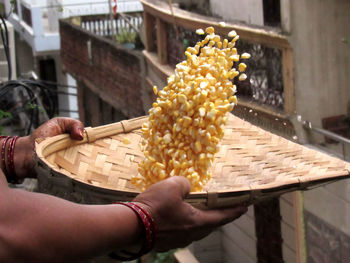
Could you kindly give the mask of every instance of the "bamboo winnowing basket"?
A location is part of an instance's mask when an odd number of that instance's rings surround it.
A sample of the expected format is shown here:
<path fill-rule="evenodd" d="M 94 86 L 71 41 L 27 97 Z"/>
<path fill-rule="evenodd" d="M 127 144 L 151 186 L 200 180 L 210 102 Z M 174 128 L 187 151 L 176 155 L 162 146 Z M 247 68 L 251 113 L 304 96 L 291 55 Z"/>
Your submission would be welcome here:
<path fill-rule="evenodd" d="M 331 181 L 350 177 L 350 164 L 322 153 L 297 144 L 259 128 L 234 116 L 229 114 L 225 130 L 225 134 L 220 144 L 220 151 L 216 154 L 212 169 L 213 177 L 202 192 L 194 192 L 189 195 L 187 201 L 199 207 L 220 207 L 244 202 L 252 203 L 293 190 L 304 190 Z M 74 195 L 76 201 L 88 203 L 105 203 L 119 200 L 124 201 L 133 199 L 139 192 L 130 182 L 131 177 L 138 173 L 138 163 L 144 158 L 139 146 L 141 138 L 141 124 L 147 121 L 147 117 L 143 117 L 94 128 L 86 128 L 84 141 L 72 141 L 67 134 L 46 139 L 36 145 L 37 167 L 39 181 L 47 186 L 51 183 L 49 192 L 58 193 L 57 187 L 61 189 L 61 195 Z M 126 145 L 123 141 L 126 136 L 132 142 Z"/>

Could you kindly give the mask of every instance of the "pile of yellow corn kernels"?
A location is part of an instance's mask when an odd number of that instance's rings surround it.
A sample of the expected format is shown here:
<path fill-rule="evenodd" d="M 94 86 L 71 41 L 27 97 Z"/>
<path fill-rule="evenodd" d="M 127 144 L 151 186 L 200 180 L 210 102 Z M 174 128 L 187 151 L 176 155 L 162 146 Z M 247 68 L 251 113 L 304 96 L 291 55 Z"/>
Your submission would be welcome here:
<path fill-rule="evenodd" d="M 133 178 L 132 182 L 140 188 L 145 189 L 152 184 L 172 176 L 185 176 L 191 181 L 192 191 L 200 191 L 211 177 L 210 167 L 214 159 L 214 155 L 219 151 L 219 143 L 224 134 L 223 126 L 226 122 L 225 114 L 231 111 L 237 102 L 236 94 L 236 87 L 232 81 L 236 76 L 240 80 L 244 80 L 248 77 L 243 73 L 246 68 L 246 63 L 240 63 L 238 69 L 232 68 L 234 63 L 251 56 L 247 53 L 243 53 L 240 57 L 234 44 L 239 38 L 235 31 L 231 31 L 228 35 L 228 39 L 221 41 L 221 37 L 215 34 L 213 27 L 208 27 L 205 31 L 198 29 L 196 33 L 202 35 L 207 33 L 206 37 L 194 46 L 187 48 L 185 54 L 188 59 L 176 65 L 175 74 L 168 78 L 168 85 L 159 91 L 154 86 L 154 91 L 158 98 L 149 111 L 149 121 L 143 125 L 142 130 L 145 141 L 143 151 L 145 158 L 139 165 L 139 176 Z"/>

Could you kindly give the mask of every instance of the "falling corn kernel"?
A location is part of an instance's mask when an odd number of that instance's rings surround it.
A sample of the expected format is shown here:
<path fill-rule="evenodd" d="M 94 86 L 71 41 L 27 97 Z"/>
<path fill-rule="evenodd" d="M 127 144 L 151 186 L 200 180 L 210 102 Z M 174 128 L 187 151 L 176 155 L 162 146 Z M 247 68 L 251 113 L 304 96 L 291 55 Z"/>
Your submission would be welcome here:
<path fill-rule="evenodd" d="M 214 34 L 214 28 L 212 27 L 207 27 L 205 31 L 207 34 Z"/>
<path fill-rule="evenodd" d="M 214 160 L 215 153 L 219 151 L 219 143 L 224 135 L 225 114 L 231 111 L 237 103 L 236 92 L 236 87 L 233 82 L 237 79 L 244 81 L 247 77 L 243 72 L 247 67 L 245 63 L 240 63 L 237 69 L 233 68 L 235 62 L 239 63 L 240 57 L 233 43 L 239 38 L 235 31 L 229 32 L 229 37 L 233 38 L 230 42 L 226 39 L 222 40 L 220 36 L 215 34 L 213 27 L 209 27 L 204 30 L 199 29 L 195 32 L 200 35 L 207 33 L 206 37 L 193 47 L 187 48 L 185 52 L 186 60 L 176 64 L 175 74 L 168 78 L 167 86 L 155 93 L 158 97 L 149 112 L 148 122 L 142 126 L 143 139 L 142 148 L 145 158 L 139 165 L 139 175 L 132 178 L 132 183 L 144 190 L 154 183 L 172 176 L 183 176 L 191 180 L 191 191 L 200 191 L 211 178 L 211 172 L 210 167 Z M 249 53 L 244 53 L 244 58 L 248 58 Z"/>
<path fill-rule="evenodd" d="M 153 91 L 156 96 L 158 92 L 157 86 L 153 86 Z"/>
<path fill-rule="evenodd" d="M 247 67 L 248 66 L 244 63 L 240 63 L 239 66 L 239 70 L 240 72 L 244 72 Z"/>
<path fill-rule="evenodd" d="M 235 30 L 233 30 L 228 33 L 228 37 L 233 38 L 237 36 L 237 34 Z"/>
<path fill-rule="evenodd" d="M 226 27 L 226 23 L 224 22 L 219 22 L 219 26 L 222 27 Z"/>
<path fill-rule="evenodd" d="M 242 73 L 239 77 L 239 81 L 243 81 L 247 79 L 247 75 L 243 73 L 243 75 Z"/>
<path fill-rule="evenodd" d="M 241 56 L 242 59 L 248 59 L 252 56 L 248 53 L 243 53 Z"/>
<path fill-rule="evenodd" d="M 196 32 L 196 34 L 200 35 L 204 35 L 205 33 L 203 29 L 197 29 Z"/>

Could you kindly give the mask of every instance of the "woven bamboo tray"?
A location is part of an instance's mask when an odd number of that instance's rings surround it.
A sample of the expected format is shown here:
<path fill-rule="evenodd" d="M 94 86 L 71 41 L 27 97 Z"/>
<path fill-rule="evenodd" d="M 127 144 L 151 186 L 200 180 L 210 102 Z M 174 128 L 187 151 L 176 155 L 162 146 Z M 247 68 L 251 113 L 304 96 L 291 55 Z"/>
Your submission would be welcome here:
<path fill-rule="evenodd" d="M 305 190 L 332 181 L 350 177 L 350 164 L 322 153 L 297 144 L 261 129 L 228 113 L 228 120 L 225 129 L 225 135 L 221 143 L 221 150 L 215 156 L 215 160 L 213 164 L 213 177 L 202 192 L 194 192 L 189 195 L 187 201 L 198 207 L 220 207 L 244 202 L 253 203 L 294 190 Z M 84 141 L 72 141 L 67 134 L 46 139 L 36 145 L 37 168 L 39 182 L 47 192 L 76 201 L 86 203 L 107 203 L 119 200 L 124 201 L 133 199 L 139 192 L 130 182 L 131 177 L 137 174 L 138 163 L 144 158 L 139 146 L 141 138 L 141 124 L 147 121 L 147 117 L 143 117 L 94 128 L 86 128 Z M 126 145 L 123 141 L 126 136 L 132 143 Z"/>

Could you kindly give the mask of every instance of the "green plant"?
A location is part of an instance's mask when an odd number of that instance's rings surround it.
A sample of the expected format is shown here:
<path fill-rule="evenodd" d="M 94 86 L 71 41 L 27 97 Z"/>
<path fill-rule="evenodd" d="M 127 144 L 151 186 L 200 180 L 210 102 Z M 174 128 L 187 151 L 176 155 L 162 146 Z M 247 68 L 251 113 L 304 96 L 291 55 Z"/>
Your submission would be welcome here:
<path fill-rule="evenodd" d="M 127 28 L 122 28 L 119 32 L 115 37 L 116 42 L 121 43 L 119 44 L 131 43 L 135 43 L 136 37 L 137 37 L 137 33 L 133 31 L 129 31 L 131 30 Z"/>
<path fill-rule="evenodd" d="M 350 39 L 345 38 L 341 40 L 344 42 L 344 43 L 349 45 L 350 47 Z"/>
<path fill-rule="evenodd" d="M 12 116 L 12 114 L 8 112 L 6 112 L 0 109 L 0 119 L 7 118 L 11 118 Z"/>
<path fill-rule="evenodd" d="M 170 250 L 170 251 L 162 253 L 158 253 L 154 252 L 151 253 L 149 258 L 147 258 L 147 263 L 176 263 L 175 257 L 174 256 L 174 252 L 177 250 Z"/>
<path fill-rule="evenodd" d="M 41 112 L 43 112 L 41 113 L 45 112 L 44 108 L 38 105 L 32 103 L 28 103 L 26 109 L 28 110 L 32 110 L 37 109 Z"/>
<path fill-rule="evenodd" d="M 3 119 L 8 118 L 12 118 L 12 114 L 8 112 L 6 112 L 0 109 L 0 120 Z M 3 130 L 4 128 L 0 123 L 0 134 L 3 134 Z"/>
<path fill-rule="evenodd" d="M 63 7 L 60 3 L 57 8 L 57 11 L 61 13 L 64 11 Z"/>

